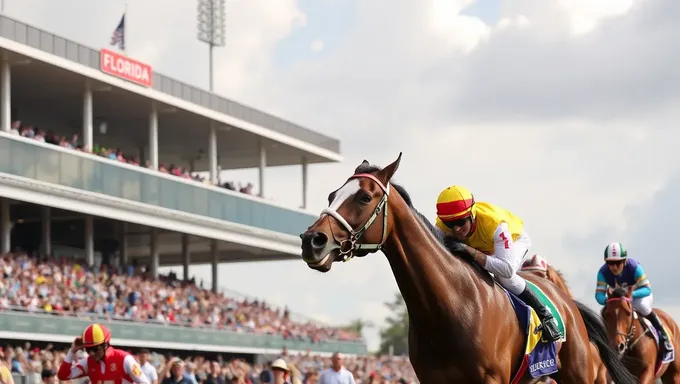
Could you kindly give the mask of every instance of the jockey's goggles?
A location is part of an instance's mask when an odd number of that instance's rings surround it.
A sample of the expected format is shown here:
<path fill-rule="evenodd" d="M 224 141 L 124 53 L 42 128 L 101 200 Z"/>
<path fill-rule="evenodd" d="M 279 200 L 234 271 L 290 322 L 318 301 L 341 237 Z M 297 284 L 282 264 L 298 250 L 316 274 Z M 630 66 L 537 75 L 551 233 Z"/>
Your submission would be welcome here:
<path fill-rule="evenodd" d="M 89 354 L 91 354 L 95 352 L 99 349 L 104 347 L 104 344 L 98 344 L 100 345 L 85 347 L 85 351 Z"/>
<path fill-rule="evenodd" d="M 607 265 L 618 266 L 624 263 L 625 263 L 626 260 L 625 259 L 621 259 L 619 260 L 610 260 L 606 261 Z"/>
<path fill-rule="evenodd" d="M 462 227 L 467 224 L 468 220 L 470 220 L 472 216 L 468 216 L 466 217 L 451 221 L 442 221 L 447 228 L 453 229 L 457 227 Z"/>

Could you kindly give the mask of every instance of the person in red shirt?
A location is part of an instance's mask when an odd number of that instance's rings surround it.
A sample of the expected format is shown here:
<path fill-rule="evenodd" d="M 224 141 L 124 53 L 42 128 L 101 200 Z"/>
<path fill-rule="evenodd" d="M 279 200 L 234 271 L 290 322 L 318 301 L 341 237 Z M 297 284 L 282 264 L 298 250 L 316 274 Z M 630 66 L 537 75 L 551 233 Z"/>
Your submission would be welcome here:
<path fill-rule="evenodd" d="M 109 343 L 111 338 L 110 331 L 102 324 L 92 324 L 86 328 L 81 337 L 76 337 L 70 349 L 60 367 L 57 376 L 60 381 L 67 381 L 87 376 L 92 384 L 150 384 L 148 380 L 142 371 L 140 366 L 133 356 L 127 352 L 111 347 Z M 89 356 L 81 359 L 74 363 L 74 358 L 77 350 L 85 349 Z"/>

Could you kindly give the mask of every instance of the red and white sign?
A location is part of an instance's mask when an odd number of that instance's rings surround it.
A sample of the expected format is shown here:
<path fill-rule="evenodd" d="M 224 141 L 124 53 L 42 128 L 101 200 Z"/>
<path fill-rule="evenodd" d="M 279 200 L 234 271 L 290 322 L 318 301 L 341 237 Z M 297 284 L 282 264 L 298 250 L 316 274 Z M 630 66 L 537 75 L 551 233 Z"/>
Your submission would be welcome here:
<path fill-rule="evenodd" d="M 150 87 L 152 86 L 152 67 L 148 65 L 107 49 L 100 49 L 100 68 L 102 72 L 130 81 L 143 86 Z"/>

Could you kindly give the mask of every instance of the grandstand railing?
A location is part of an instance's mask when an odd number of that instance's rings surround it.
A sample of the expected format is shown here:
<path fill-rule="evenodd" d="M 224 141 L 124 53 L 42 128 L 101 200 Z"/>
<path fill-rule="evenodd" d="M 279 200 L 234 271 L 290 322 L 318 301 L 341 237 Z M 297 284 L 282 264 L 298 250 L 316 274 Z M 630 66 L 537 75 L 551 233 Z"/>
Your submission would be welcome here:
<path fill-rule="evenodd" d="M 193 214 L 297 236 L 304 231 L 317 216 L 301 210 L 286 207 L 261 198 L 202 183 L 138 166 L 128 164 L 95 155 L 40 142 L 16 135 L 0 133 L 0 172 L 87 191 Z"/>
<path fill-rule="evenodd" d="M 366 344 L 357 341 L 325 340 L 313 342 L 306 337 L 295 337 L 285 338 L 280 335 L 236 332 L 203 326 L 193 327 L 172 323 L 163 323 L 156 321 L 140 322 L 102 317 L 96 314 L 84 313 L 76 315 L 70 313 L 53 311 L 49 313 L 42 310 L 30 312 L 22 308 L 11 308 L 0 311 L 0 332 L 5 332 L 4 338 L 13 333 L 20 335 L 30 334 L 42 336 L 41 340 L 52 342 L 65 342 L 61 340 L 52 340 L 56 337 L 74 337 L 80 334 L 91 322 L 98 321 L 108 326 L 115 340 L 133 340 L 137 342 L 148 342 L 150 346 L 159 344 L 192 346 L 191 350 L 203 346 L 207 351 L 211 347 L 220 347 L 249 348 L 269 350 L 279 350 L 285 347 L 290 350 L 332 353 L 337 350 L 343 353 L 363 355 L 367 353 Z"/>
<path fill-rule="evenodd" d="M 153 88 L 158 91 L 239 119 L 303 141 L 334 152 L 339 154 L 340 146 L 339 140 L 334 139 L 283 119 L 236 102 L 179 81 L 153 71 Z M 73 62 L 99 70 L 100 66 L 100 51 L 91 48 L 5 16 L 0 16 L 0 36 L 24 45 L 32 47 Z"/>

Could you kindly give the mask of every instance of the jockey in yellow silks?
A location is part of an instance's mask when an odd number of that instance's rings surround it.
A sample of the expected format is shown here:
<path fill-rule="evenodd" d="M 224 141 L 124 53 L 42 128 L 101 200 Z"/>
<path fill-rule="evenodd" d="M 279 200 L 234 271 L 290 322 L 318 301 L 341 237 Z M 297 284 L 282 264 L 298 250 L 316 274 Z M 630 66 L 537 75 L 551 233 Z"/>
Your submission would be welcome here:
<path fill-rule="evenodd" d="M 523 226 L 523 221 L 509 211 L 485 202 L 475 202 L 474 197 L 470 191 L 460 186 L 450 186 L 441 192 L 437 201 L 437 214 L 436 225 L 448 235 L 461 242 L 460 246 L 450 250 L 469 255 L 474 262 L 495 275 L 500 284 L 534 309 L 542 323 L 543 336 L 546 341 L 558 341 L 562 336 L 557 323 L 549 308 L 543 305 L 533 291 L 527 288 L 526 281 L 517 273 L 529 252 L 531 241 Z"/>

